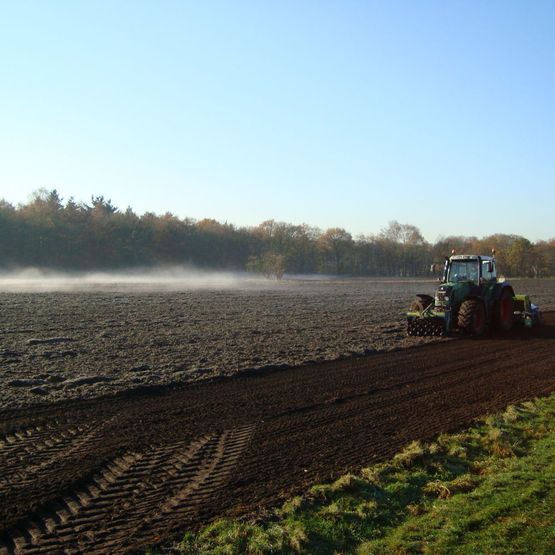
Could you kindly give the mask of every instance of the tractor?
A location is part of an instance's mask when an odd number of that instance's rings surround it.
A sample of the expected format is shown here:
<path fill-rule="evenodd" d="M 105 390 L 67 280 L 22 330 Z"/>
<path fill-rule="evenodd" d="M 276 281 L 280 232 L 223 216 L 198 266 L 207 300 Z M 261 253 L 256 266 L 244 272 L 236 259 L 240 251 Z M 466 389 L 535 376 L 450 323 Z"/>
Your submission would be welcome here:
<path fill-rule="evenodd" d="M 407 330 L 409 335 L 423 336 L 432 335 L 442 336 L 450 334 L 454 330 L 474 336 L 480 336 L 489 328 L 496 328 L 506 331 L 511 329 L 515 321 L 520 319 L 526 323 L 526 318 L 531 319 L 533 315 L 528 297 L 516 296 L 510 282 L 497 278 L 496 270 L 495 251 L 492 251 L 492 256 L 474 255 L 458 255 L 453 252 L 451 258 L 446 256 L 440 284 L 434 296 L 419 294 L 413 302 L 407 315 Z M 437 265 L 432 265 L 432 271 L 438 271 Z"/>

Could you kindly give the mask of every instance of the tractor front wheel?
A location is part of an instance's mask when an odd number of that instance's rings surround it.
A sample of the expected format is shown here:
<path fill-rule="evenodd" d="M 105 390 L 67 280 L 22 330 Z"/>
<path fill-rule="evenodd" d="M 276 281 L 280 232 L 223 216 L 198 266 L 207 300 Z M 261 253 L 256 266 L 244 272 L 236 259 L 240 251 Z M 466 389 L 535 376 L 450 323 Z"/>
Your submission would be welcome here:
<path fill-rule="evenodd" d="M 485 308 L 482 302 L 474 299 L 470 299 L 463 302 L 460 307 L 458 314 L 458 328 L 465 333 L 472 335 L 479 336 L 485 332 L 486 328 L 486 317 Z"/>
<path fill-rule="evenodd" d="M 426 295 L 420 295 L 410 304 L 410 312 L 423 312 L 427 307 L 431 305 L 434 301 L 433 297 Z"/>

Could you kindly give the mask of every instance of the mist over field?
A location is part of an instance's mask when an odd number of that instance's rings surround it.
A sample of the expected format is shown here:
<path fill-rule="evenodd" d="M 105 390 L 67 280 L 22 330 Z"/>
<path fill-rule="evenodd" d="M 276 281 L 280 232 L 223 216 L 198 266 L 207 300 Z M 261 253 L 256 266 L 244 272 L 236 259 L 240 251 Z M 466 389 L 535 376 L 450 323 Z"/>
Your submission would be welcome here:
<path fill-rule="evenodd" d="M 128 291 L 171 291 L 209 289 L 225 289 L 252 288 L 271 281 L 257 278 L 241 272 L 207 271 L 185 266 L 162 266 L 164 267 L 123 269 L 111 271 L 70 272 L 40 269 L 31 267 L 0 271 L 0 292 L 59 292 Z"/>
<path fill-rule="evenodd" d="M 100 271 L 61 271 L 31 267 L 6 270 L 0 270 L 0 293 L 96 292 L 171 292 L 205 290 L 250 290 L 273 289 L 287 283 L 294 288 L 294 283 L 311 282 L 362 281 L 369 283 L 412 283 L 420 281 L 431 281 L 420 278 L 357 278 L 327 274 L 286 274 L 280 280 L 246 272 L 214 271 L 204 270 L 188 266 L 160 266 L 152 268 L 136 268 Z"/>

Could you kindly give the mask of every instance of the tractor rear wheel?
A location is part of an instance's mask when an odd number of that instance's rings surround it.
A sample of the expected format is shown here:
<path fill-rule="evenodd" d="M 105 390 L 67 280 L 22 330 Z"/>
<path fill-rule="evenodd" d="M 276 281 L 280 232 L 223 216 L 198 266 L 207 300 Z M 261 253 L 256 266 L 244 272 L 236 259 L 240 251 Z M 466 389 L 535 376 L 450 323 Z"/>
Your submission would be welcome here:
<path fill-rule="evenodd" d="M 411 303 L 410 308 L 410 312 L 421 312 L 425 310 L 429 306 L 434 302 L 434 298 L 428 295 L 420 295 Z"/>
<path fill-rule="evenodd" d="M 485 332 L 486 326 L 486 317 L 485 308 L 482 302 L 474 299 L 468 299 L 462 303 L 458 312 L 458 328 L 465 333 L 472 335 L 480 336 Z"/>
<path fill-rule="evenodd" d="M 514 320 L 514 306 L 513 295 L 509 288 L 505 288 L 502 292 L 497 306 L 496 315 L 496 322 L 499 328 L 504 331 L 508 331 L 512 328 Z"/>

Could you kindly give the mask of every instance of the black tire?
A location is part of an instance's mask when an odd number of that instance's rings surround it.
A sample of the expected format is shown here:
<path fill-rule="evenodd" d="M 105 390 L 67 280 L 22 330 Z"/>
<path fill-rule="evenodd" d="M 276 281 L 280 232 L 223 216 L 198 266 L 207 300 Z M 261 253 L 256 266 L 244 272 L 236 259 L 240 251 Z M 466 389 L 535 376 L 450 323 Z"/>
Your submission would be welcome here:
<path fill-rule="evenodd" d="M 496 304 L 495 319 L 496 327 L 503 331 L 508 331 L 513 327 L 514 319 L 514 307 L 513 294 L 512 290 L 508 288 L 504 288 L 501 293 L 499 300 Z"/>
<path fill-rule="evenodd" d="M 420 295 L 414 300 L 413 300 L 410 306 L 410 312 L 422 312 L 435 301 L 432 296 L 426 295 Z"/>
<path fill-rule="evenodd" d="M 458 328 L 466 334 L 478 336 L 483 335 L 486 329 L 486 317 L 485 308 L 482 302 L 474 299 L 468 299 L 461 304 L 458 314 L 458 321 L 457 319 Z"/>

